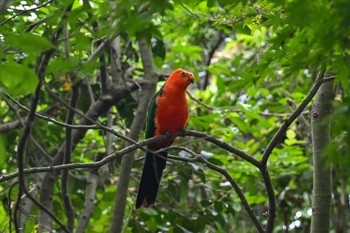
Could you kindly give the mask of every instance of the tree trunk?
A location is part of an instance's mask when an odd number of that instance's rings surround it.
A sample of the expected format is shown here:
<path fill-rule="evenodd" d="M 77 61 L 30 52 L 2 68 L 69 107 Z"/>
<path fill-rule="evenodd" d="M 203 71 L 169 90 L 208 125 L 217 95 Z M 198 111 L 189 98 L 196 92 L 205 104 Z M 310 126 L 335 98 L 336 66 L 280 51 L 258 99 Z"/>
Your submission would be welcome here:
<path fill-rule="evenodd" d="M 150 81 L 148 85 L 146 85 L 141 94 L 140 99 L 130 130 L 129 137 L 135 140 L 138 140 L 139 135 L 141 132 L 145 122 L 147 109 L 148 104 L 153 95 L 156 88 L 157 78 L 154 68 L 151 49 L 144 38 L 140 38 L 139 41 L 139 47 L 144 70 L 145 78 Z M 134 161 L 134 157 L 135 151 L 134 151 L 123 156 L 122 160 L 120 173 L 115 200 L 114 207 L 113 218 L 111 222 L 111 226 L 109 230 L 110 233 L 118 233 L 122 232 L 122 228 L 124 216 L 127 194 L 130 177 L 131 169 Z"/>
<path fill-rule="evenodd" d="M 331 207 L 331 166 L 327 165 L 326 162 L 327 155 L 323 153 L 325 147 L 330 139 L 330 120 L 329 118 L 332 107 L 331 102 L 333 98 L 332 87 L 332 81 L 329 81 L 322 84 L 314 101 L 312 107 L 312 129 L 313 151 L 313 163 L 314 167 L 313 182 L 312 215 L 311 228 L 310 233 L 316 233 L 329 232 Z"/>

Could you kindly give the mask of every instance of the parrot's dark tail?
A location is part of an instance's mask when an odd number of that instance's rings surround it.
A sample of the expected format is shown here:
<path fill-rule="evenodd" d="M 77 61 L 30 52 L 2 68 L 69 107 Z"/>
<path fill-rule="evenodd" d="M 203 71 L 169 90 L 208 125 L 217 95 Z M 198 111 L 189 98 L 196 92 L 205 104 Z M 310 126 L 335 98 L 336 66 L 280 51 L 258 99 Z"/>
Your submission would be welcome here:
<path fill-rule="evenodd" d="M 162 174 L 166 164 L 166 160 L 159 157 L 155 155 L 150 152 L 147 152 L 144 166 L 143 170 L 140 184 L 137 196 L 136 207 L 137 209 L 142 205 L 147 208 L 148 207 L 155 202 Z M 162 156 L 167 157 L 167 153 L 165 150 L 164 152 L 157 153 Z"/>

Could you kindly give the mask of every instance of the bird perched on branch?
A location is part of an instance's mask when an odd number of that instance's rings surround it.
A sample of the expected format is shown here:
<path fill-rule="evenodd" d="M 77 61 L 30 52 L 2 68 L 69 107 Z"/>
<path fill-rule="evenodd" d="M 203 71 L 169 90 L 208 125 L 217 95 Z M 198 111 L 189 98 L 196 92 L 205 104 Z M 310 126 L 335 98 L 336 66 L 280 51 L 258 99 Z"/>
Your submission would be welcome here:
<path fill-rule="evenodd" d="M 161 88 L 152 98 L 147 110 L 146 127 L 145 137 L 148 138 L 162 134 L 175 132 L 185 128 L 188 117 L 188 106 L 186 96 L 186 90 L 189 85 L 194 82 L 194 74 L 182 69 L 177 69 L 171 73 L 169 77 Z M 166 150 L 158 153 L 158 156 L 150 152 L 169 147 L 176 138 L 173 136 L 149 145 L 147 147 L 149 151 L 147 152 L 136 202 L 136 208 L 138 208 L 142 205 L 148 207 L 155 202 L 162 174 L 167 161 L 159 156 L 166 158 L 168 153 Z"/>

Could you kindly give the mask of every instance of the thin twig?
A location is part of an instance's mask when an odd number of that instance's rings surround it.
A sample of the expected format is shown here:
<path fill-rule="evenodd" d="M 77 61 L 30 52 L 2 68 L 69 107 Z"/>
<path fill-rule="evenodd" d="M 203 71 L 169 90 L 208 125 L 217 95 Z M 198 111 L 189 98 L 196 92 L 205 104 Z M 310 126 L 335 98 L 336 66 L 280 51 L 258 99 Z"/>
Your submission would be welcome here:
<path fill-rule="evenodd" d="M 66 128 L 77 129 L 99 129 L 100 127 L 92 125 L 73 125 L 62 122 L 50 117 L 39 113 L 35 113 L 35 116 L 41 119 L 43 119 L 53 123 L 57 125 L 62 126 Z M 9 95 L 7 93 L 3 92 L 2 94 L 3 94 L 7 97 L 22 109 L 28 112 L 29 112 L 29 109 L 13 98 Z"/>
<path fill-rule="evenodd" d="M 260 166 L 260 164 L 258 160 L 257 160 L 253 157 L 242 150 L 239 149 L 233 146 L 228 143 L 222 141 L 212 136 L 202 132 L 194 131 L 190 130 L 186 130 L 185 133 L 186 136 L 191 136 L 199 138 L 203 138 L 203 139 L 212 143 L 232 153 L 249 162 L 259 168 Z"/>
<path fill-rule="evenodd" d="M 205 61 L 205 67 L 209 67 L 211 63 L 213 57 L 215 53 L 215 52 L 224 41 L 227 36 L 222 30 L 219 30 L 217 35 L 216 37 L 212 37 L 213 39 L 210 44 L 209 46 L 207 55 Z M 204 91 L 207 87 L 209 83 L 209 79 L 210 73 L 208 69 L 205 72 L 203 87 L 200 88 Z"/>
<path fill-rule="evenodd" d="M 217 109 L 210 106 L 205 104 L 201 101 L 192 96 L 186 89 L 186 92 L 188 96 L 189 96 L 191 100 L 192 100 L 198 104 L 210 110 L 214 110 Z"/>
<path fill-rule="evenodd" d="M 186 91 L 187 95 L 189 96 L 191 100 L 207 109 L 211 111 L 227 111 L 225 110 L 232 112 L 242 113 L 242 110 L 238 108 L 228 107 L 213 107 L 206 104 L 201 101 L 193 96 L 190 92 Z M 280 117 L 286 117 L 290 115 L 292 113 L 281 113 L 263 112 L 258 112 L 259 115 L 269 117 L 269 116 Z M 309 114 L 309 110 L 306 110 L 302 112 L 301 115 L 308 114 Z"/>
<path fill-rule="evenodd" d="M 27 27 L 25 31 L 25 32 L 29 32 L 33 30 L 36 27 L 42 23 L 43 23 L 55 15 L 55 13 L 51 13 L 46 16 L 40 19 L 35 22 L 34 22 Z"/>
<path fill-rule="evenodd" d="M 62 172 L 61 188 L 62 198 L 64 206 L 67 219 L 67 228 L 71 231 L 73 231 L 74 225 L 74 216 L 75 212 L 72 204 L 68 190 L 68 170 L 66 170 Z M 63 160 L 63 164 L 68 164 L 71 162 L 72 142 L 72 129 L 70 128 L 66 128 L 66 132 L 65 135 L 66 139 L 64 156 Z M 78 84 L 73 85 L 70 103 L 71 106 L 75 107 L 78 101 L 79 93 L 80 82 L 76 83 Z M 75 115 L 74 111 L 70 110 L 68 110 L 66 121 L 67 124 L 71 124 L 73 123 L 74 115 Z"/>
<path fill-rule="evenodd" d="M 30 139 L 33 143 L 44 156 L 45 158 L 48 162 L 52 162 L 52 158 L 51 157 L 41 146 L 34 138 L 32 135 L 29 135 Z M 10 103 L 5 100 L 5 101 L 11 110 L 13 111 L 17 118 L 20 124 L 24 129 L 25 126 L 24 119 L 22 119 L 18 112 Z"/>
<path fill-rule="evenodd" d="M 85 114 L 82 113 L 71 106 L 64 101 L 54 93 L 46 83 L 44 83 L 44 85 L 49 94 L 55 98 L 55 100 L 59 102 L 69 109 L 75 112 L 75 113 L 83 118 L 89 122 L 89 123 L 97 125 L 100 128 L 105 130 L 106 131 L 110 132 L 116 136 L 132 144 L 136 144 L 137 142 L 134 140 L 114 130 L 110 128 L 105 126 L 89 117 Z M 139 148 L 142 149 L 144 148 Z"/>
<path fill-rule="evenodd" d="M 91 62 L 93 60 L 98 56 L 100 55 L 100 54 L 110 42 L 111 41 L 117 36 L 119 36 L 117 35 L 119 34 L 115 35 L 110 38 L 104 40 L 100 40 L 101 42 L 98 46 L 96 50 L 90 55 L 86 62 L 87 63 Z"/>
<path fill-rule="evenodd" d="M 14 18 L 15 18 L 25 13 L 26 13 L 37 10 L 38 9 L 44 7 L 52 2 L 54 0 L 49 0 L 49 1 L 33 8 L 22 10 L 18 13 L 14 15 L 13 15 L 7 19 L 0 23 L 0 26 L 4 25 L 6 23 Z"/>
<path fill-rule="evenodd" d="M 15 220 L 14 222 L 12 218 L 12 214 L 11 197 L 12 191 L 16 184 L 17 185 L 19 183 L 18 181 L 14 181 L 11 185 L 10 183 L 8 194 L 8 203 L 9 219 L 9 232 L 12 232 L 12 221 L 16 227 L 16 225 Z M 19 201 L 18 198 L 17 201 Z M 15 204 L 16 206 L 16 203 Z"/>
<path fill-rule="evenodd" d="M 201 18 L 200 17 L 200 16 L 194 13 L 182 2 L 180 2 L 180 5 L 192 16 L 197 19 Z"/>

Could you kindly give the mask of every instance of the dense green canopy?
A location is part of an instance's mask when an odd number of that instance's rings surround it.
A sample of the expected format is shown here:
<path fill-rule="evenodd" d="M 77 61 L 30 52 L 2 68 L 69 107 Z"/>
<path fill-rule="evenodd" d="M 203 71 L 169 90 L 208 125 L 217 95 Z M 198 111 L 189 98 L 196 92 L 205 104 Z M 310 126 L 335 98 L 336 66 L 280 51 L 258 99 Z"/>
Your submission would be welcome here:
<path fill-rule="evenodd" d="M 235 1 L 221 0 L 162 1 L 158 0 L 106 1 L 99 0 L 25 1 L 14 0 L 0 2 L 0 231 L 9 232 L 19 228 L 25 228 L 24 232 L 64 231 L 85 232 L 306 232 L 310 231 L 312 212 L 312 196 L 314 172 L 312 158 L 316 148 L 321 150 L 322 169 L 331 167 L 333 176 L 330 227 L 333 232 L 346 232 L 350 222 L 348 214 L 350 188 L 348 180 L 350 161 L 350 107 L 349 88 L 350 2 L 346 0 Z M 171 157 L 164 172 L 156 204 L 152 208 L 135 210 L 134 206 L 144 158 L 144 149 L 150 141 L 134 144 L 144 139 L 144 123 L 147 105 L 156 87 L 160 87 L 170 72 L 177 68 L 183 68 L 196 74 L 196 82 L 189 91 L 190 118 L 185 132 L 169 150 Z M 313 129 L 311 105 L 317 90 L 327 82 L 328 90 L 333 96 L 320 102 L 332 104 L 332 112 L 321 119 L 325 129 L 330 126 L 330 142 L 311 141 Z M 322 149 L 311 147 L 321 144 Z"/>

